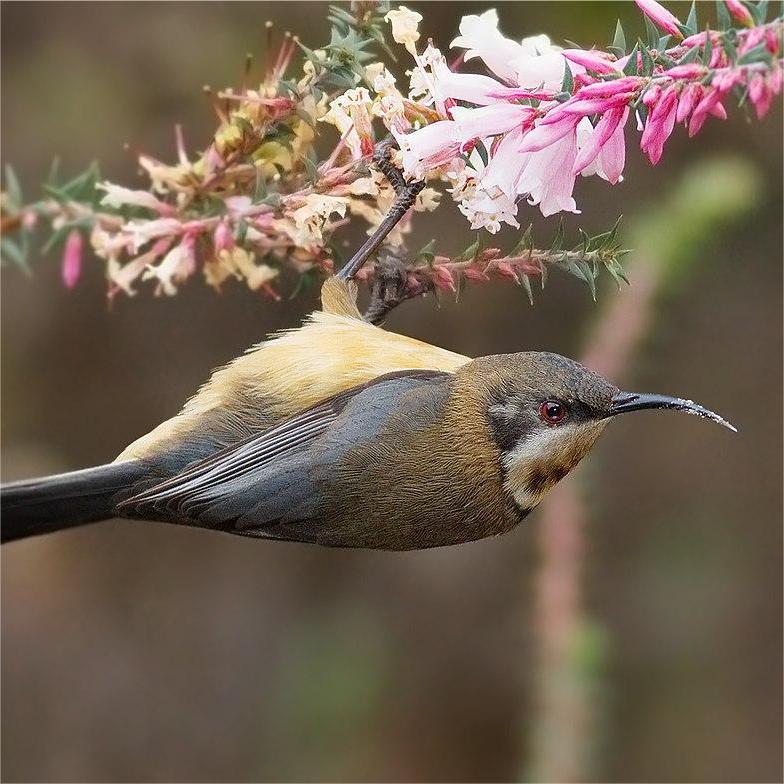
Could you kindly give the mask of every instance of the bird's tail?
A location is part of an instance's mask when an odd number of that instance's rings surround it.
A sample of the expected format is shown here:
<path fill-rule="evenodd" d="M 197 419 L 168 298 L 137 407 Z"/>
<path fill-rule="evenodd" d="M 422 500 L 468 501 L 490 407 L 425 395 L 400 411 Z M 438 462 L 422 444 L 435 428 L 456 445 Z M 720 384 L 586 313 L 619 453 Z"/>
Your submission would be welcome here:
<path fill-rule="evenodd" d="M 105 465 L 74 472 L 12 483 L 0 486 L 0 541 L 5 542 L 98 521 L 113 517 L 117 495 L 140 479 L 144 474 L 144 463 L 136 460 Z"/>

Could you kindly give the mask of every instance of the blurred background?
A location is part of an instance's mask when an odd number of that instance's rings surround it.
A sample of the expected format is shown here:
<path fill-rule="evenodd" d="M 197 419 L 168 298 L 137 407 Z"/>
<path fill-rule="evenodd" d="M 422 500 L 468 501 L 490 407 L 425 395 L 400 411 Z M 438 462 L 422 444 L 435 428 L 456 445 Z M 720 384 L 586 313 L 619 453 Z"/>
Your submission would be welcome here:
<path fill-rule="evenodd" d="M 540 348 L 609 363 L 622 387 L 690 396 L 727 416 L 741 430 L 737 437 L 695 418 L 653 413 L 629 417 L 611 427 L 589 459 L 514 533 L 498 539 L 420 553 L 341 552 L 122 520 L 13 544 L 2 550 L 2 776 L 7 781 L 432 780 L 779 781 L 782 775 L 782 270 L 781 101 L 761 124 L 732 108 L 728 122 L 709 121 L 696 142 L 677 130 L 659 167 L 650 168 L 629 137 L 625 183 L 578 182 L 576 196 L 583 213 L 566 217 L 567 236 L 604 230 L 623 212 L 628 245 L 635 246 L 631 287 L 619 295 L 603 280 L 596 305 L 576 279 L 554 274 L 533 308 L 511 284 L 467 288 L 459 304 L 418 300 L 392 313 L 389 328 L 471 355 Z M 325 3 L 20 3 L 2 4 L 2 159 L 15 165 L 28 197 L 35 197 L 55 154 L 67 174 L 99 159 L 105 178 L 128 185 L 143 183 L 123 142 L 167 160 L 174 156 L 173 123 L 182 122 L 190 148 L 201 148 L 213 131 L 213 115 L 200 86 L 236 84 L 246 52 L 260 52 L 266 18 L 317 46 L 328 36 Z M 4 481 L 110 461 L 126 444 L 172 414 L 214 368 L 273 330 L 294 325 L 316 304 L 312 293 L 277 305 L 237 285 L 220 295 L 193 281 L 174 299 L 155 299 L 149 289 L 106 307 L 102 262 L 92 259 L 74 292 L 62 288 L 57 254 L 35 260 L 33 278 L 5 269 L 2 280 L 2 469 Z M 644 29 L 632 3 L 528 3 L 498 4 L 504 33 L 515 38 L 546 32 L 555 40 L 605 45 L 619 16 L 630 33 Z M 437 236 L 441 251 L 457 251 L 469 243 L 466 221 L 447 204 L 417 222 L 412 248 Z M 409 3 L 426 16 L 420 30 L 446 49 L 463 14 L 481 12 L 487 3 Z M 536 236 L 548 244 L 556 226 L 523 207 L 521 221 L 534 220 Z M 613 363 L 611 337 L 634 337 L 624 360 Z M 569 629 L 560 644 L 547 596 Z M 719 206 L 700 218 L 700 192 Z M 579 559 L 558 573 L 564 551 Z"/>

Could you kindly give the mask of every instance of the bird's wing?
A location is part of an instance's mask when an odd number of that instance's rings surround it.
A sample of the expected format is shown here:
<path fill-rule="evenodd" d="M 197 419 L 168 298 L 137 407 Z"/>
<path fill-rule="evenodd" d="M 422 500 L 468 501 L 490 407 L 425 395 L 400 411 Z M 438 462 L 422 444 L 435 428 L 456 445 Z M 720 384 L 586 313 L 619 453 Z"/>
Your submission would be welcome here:
<path fill-rule="evenodd" d="M 421 386 L 451 378 L 451 374 L 434 371 L 412 370 L 392 373 L 340 393 L 261 433 L 246 439 L 192 465 L 182 472 L 123 501 L 117 508 L 117 513 L 128 517 L 166 520 L 191 521 L 201 525 L 224 528 L 249 516 L 257 523 L 279 518 L 284 511 L 286 517 L 296 517 L 295 509 L 303 510 L 318 492 L 306 458 L 308 451 L 329 431 L 348 405 L 353 403 L 351 420 L 336 439 L 342 449 L 350 448 L 353 438 L 372 438 L 373 424 L 399 405 L 402 393 Z"/>

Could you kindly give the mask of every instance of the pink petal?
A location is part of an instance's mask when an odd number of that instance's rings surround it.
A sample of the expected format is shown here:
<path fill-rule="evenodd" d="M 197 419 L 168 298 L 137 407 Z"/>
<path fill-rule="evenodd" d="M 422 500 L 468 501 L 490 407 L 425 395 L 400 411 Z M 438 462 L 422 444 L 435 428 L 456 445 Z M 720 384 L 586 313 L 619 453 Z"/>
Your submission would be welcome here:
<path fill-rule="evenodd" d="M 564 137 L 573 132 L 580 118 L 576 116 L 565 116 L 558 122 L 547 124 L 541 122 L 524 136 L 519 152 L 537 152 L 560 140 Z"/>
<path fill-rule="evenodd" d="M 605 113 L 594 128 L 587 143 L 578 153 L 572 172 L 575 176 L 580 173 L 592 163 L 599 154 L 603 147 L 614 133 L 624 114 L 628 115 L 628 108 L 622 109 L 612 109 Z"/>
<path fill-rule="evenodd" d="M 628 76 L 608 81 L 598 82 L 583 87 L 575 94 L 574 98 L 590 98 L 607 97 L 624 92 L 633 92 L 638 88 L 642 81 L 641 77 L 631 76 Z"/>
<path fill-rule="evenodd" d="M 707 71 L 705 67 L 697 63 L 689 63 L 687 64 L 675 66 L 664 72 L 668 76 L 674 79 L 695 79 L 703 77 Z"/>
<path fill-rule="evenodd" d="M 749 26 L 753 26 L 753 19 L 750 13 L 740 0 L 725 0 L 725 3 L 729 11 L 734 18 L 743 24 Z"/>
<path fill-rule="evenodd" d="M 567 60 L 578 64 L 597 73 L 611 73 L 617 71 L 617 64 L 609 54 L 601 51 L 593 50 L 569 49 L 565 49 L 560 52 Z"/>
<path fill-rule="evenodd" d="M 674 15 L 655 0 L 634 0 L 639 8 L 659 27 L 669 33 L 679 38 L 683 37 L 678 26 L 680 22 Z"/>
<path fill-rule="evenodd" d="M 80 278 L 82 262 L 83 239 L 80 230 L 74 229 L 68 235 L 65 245 L 62 261 L 61 274 L 62 280 L 66 288 L 73 289 Z"/>
<path fill-rule="evenodd" d="M 625 164 L 625 127 L 629 114 L 629 109 L 625 108 L 623 115 L 614 132 L 602 148 L 599 158 L 601 168 L 610 183 L 614 185 L 620 180 Z"/>

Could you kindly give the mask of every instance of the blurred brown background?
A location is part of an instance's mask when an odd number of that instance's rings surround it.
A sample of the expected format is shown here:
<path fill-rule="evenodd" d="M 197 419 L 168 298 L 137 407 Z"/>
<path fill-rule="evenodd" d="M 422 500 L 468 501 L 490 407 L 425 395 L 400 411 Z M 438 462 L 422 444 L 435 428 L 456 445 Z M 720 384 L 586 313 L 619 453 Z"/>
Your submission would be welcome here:
<path fill-rule="evenodd" d="M 332 551 L 134 522 L 114 522 L 14 544 L 2 551 L 2 772 L 4 780 L 517 780 L 526 773 L 537 717 L 531 682 L 531 602 L 539 513 L 509 536 L 456 548 L 403 554 Z M 589 516 L 585 604 L 606 638 L 594 766 L 584 777 L 610 781 L 777 781 L 781 779 L 782 644 L 781 426 L 782 386 L 781 101 L 763 123 L 749 123 L 734 109 L 728 122 L 709 121 L 696 143 L 678 129 L 659 168 L 650 168 L 630 139 L 626 182 L 612 189 L 599 180 L 576 186 L 583 215 L 566 217 L 567 230 L 603 231 L 621 211 L 629 223 L 660 201 L 690 164 L 721 152 L 740 154 L 760 171 L 764 187 L 754 210 L 700 250 L 691 273 L 658 304 L 656 326 L 623 382 L 627 387 L 682 394 L 717 409 L 741 428 L 737 437 L 691 417 L 645 413 L 614 424 L 577 476 L 589 487 Z M 237 83 L 245 51 L 259 52 L 266 18 L 317 46 L 328 35 L 325 4 L 291 3 L 4 3 L 2 7 L 2 158 L 13 163 L 31 197 L 56 153 L 68 173 L 97 158 L 110 181 L 141 184 L 123 141 L 163 158 L 174 157 L 172 123 L 182 121 L 191 149 L 205 144 L 214 122 L 200 85 Z M 4 480 L 103 463 L 178 407 L 212 369 L 275 329 L 294 325 L 315 303 L 307 298 L 275 305 L 237 286 L 220 296 L 194 282 L 173 299 L 154 299 L 149 289 L 106 310 L 101 263 L 90 258 L 81 284 L 70 294 L 60 285 L 57 256 L 35 259 L 33 280 L 7 269 L 2 279 L 2 465 Z M 532 309 L 512 285 L 469 289 L 458 306 L 417 301 L 392 314 L 390 328 L 475 355 L 536 348 L 576 355 L 597 307 L 576 280 L 555 275 Z M 607 43 L 619 15 L 630 31 L 643 29 L 632 3 L 499 3 L 504 32 L 517 38 L 542 32 L 586 45 Z M 480 3 L 413 4 L 426 16 L 421 30 L 447 48 L 462 15 L 489 7 Z M 465 220 L 448 205 L 419 224 L 412 246 L 435 235 L 447 252 L 468 244 Z M 555 229 L 523 206 L 545 243 Z M 604 280 L 599 302 L 614 295 Z"/>

